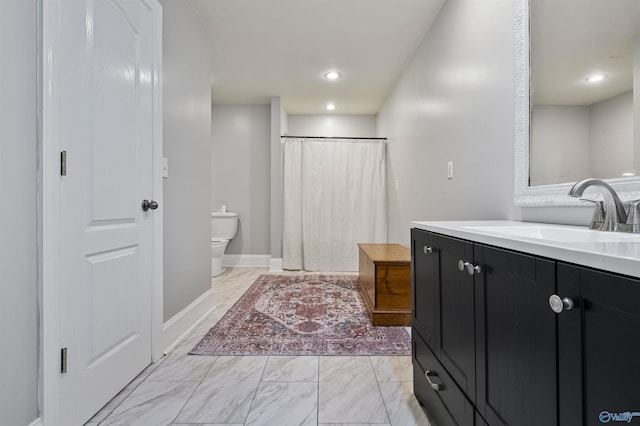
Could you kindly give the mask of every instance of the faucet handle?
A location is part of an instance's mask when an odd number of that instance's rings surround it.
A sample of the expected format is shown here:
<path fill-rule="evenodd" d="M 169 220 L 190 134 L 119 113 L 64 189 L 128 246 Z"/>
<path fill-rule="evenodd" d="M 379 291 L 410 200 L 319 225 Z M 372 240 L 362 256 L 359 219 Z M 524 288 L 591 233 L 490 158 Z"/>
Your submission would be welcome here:
<path fill-rule="evenodd" d="M 640 233 L 640 199 L 638 200 L 634 200 L 630 201 L 629 211 L 628 213 L 627 220 L 626 224 L 629 225 L 629 232 Z"/>
<path fill-rule="evenodd" d="M 580 198 L 580 201 L 584 201 L 592 203 L 595 205 L 595 208 L 590 225 L 590 229 L 601 229 L 601 227 L 605 221 L 605 215 L 604 202 L 599 200 L 595 200 L 584 198 Z"/>

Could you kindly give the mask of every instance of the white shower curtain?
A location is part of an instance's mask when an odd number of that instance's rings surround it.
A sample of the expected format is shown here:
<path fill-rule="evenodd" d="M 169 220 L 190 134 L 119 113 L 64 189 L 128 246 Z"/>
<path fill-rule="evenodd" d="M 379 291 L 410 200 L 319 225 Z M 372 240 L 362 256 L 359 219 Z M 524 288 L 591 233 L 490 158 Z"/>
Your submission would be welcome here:
<path fill-rule="evenodd" d="M 387 232 L 385 175 L 386 143 L 379 140 L 325 139 L 297 139 L 283 138 L 284 149 L 283 172 L 284 192 L 283 264 L 284 269 L 303 269 L 311 271 L 358 271 L 358 252 L 357 243 L 385 243 Z"/>

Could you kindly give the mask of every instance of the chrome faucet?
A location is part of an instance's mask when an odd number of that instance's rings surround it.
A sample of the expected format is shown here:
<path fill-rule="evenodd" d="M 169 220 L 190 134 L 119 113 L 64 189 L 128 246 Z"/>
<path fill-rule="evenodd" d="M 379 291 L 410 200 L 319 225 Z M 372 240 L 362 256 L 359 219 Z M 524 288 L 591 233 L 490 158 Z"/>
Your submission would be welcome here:
<path fill-rule="evenodd" d="M 586 188 L 593 186 L 603 197 L 605 204 L 601 205 L 604 212 L 604 216 L 601 223 L 596 222 L 596 217 L 601 216 L 597 210 L 592 221 L 591 228 L 606 231 L 626 231 L 627 216 L 625 209 L 617 194 L 612 187 L 602 180 L 593 178 L 589 178 L 576 183 L 571 189 L 567 195 L 578 198 L 582 196 Z"/>

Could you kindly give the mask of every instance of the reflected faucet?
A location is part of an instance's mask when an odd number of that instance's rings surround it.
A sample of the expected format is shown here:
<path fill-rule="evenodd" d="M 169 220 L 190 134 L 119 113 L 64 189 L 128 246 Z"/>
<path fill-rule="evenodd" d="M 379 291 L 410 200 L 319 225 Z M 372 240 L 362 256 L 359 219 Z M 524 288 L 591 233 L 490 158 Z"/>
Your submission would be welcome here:
<path fill-rule="evenodd" d="M 568 195 L 577 198 L 581 197 L 586 188 L 593 186 L 604 197 L 604 221 L 600 224 L 596 224 L 595 219 L 596 215 L 594 215 L 591 228 L 606 231 L 618 231 L 619 224 L 626 224 L 627 220 L 627 215 L 620 199 L 612 187 L 602 180 L 593 178 L 589 178 L 576 183 L 569 192 Z"/>

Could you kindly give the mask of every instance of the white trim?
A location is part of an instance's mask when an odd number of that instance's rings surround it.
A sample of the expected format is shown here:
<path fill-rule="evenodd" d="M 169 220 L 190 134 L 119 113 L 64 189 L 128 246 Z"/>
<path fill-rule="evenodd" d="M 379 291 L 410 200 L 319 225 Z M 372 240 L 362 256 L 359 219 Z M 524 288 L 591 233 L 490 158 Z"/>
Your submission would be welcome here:
<path fill-rule="evenodd" d="M 222 265 L 224 267 L 270 267 L 270 255 L 235 255 L 223 254 Z"/>
<path fill-rule="evenodd" d="M 283 272 L 283 267 L 282 258 L 270 258 L 269 271 L 270 272 Z"/>
<path fill-rule="evenodd" d="M 584 203 L 567 195 L 573 183 L 569 183 L 535 186 L 529 186 L 529 155 L 530 97 L 529 6 L 529 0 L 514 0 L 514 136 L 514 200 L 516 205 L 524 207 L 584 206 Z M 640 177 L 605 179 L 615 190 L 623 201 L 633 200 L 640 198 Z"/>
<path fill-rule="evenodd" d="M 162 93 L 163 35 L 162 31 L 163 13 L 162 7 L 157 1 L 153 1 L 152 6 L 154 10 L 153 35 L 154 44 L 153 59 L 154 64 L 153 85 L 153 147 L 152 158 L 153 199 L 158 202 L 160 208 L 155 211 L 153 217 L 153 255 L 151 323 L 151 361 L 156 362 L 162 357 L 163 345 L 163 287 L 163 213 L 164 209 L 163 188 L 163 120 Z"/>
<path fill-rule="evenodd" d="M 189 305 L 165 323 L 162 328 L 163 352 L 165 354 L 169 352 L 189 333 L 215 308 L 214 303 L 214 293 L 212 288 L 207 291 Z"/>
<path fill-rule="evenodd" d="M 36 419 L 27 426 L 42 426 L 44 425 L 41 419 L 42 418 L 38 418 Z"/>
<path fill-rule="evenodd" d="M 37 35 L 36 42 L 36 93 L 37 105 L 36 110 L 37 142 L 36 154 L 37 162 L 37 174 L 36 178 L 37 186 L 37 199 L 36 203 L 37 225 L 37 297 L 38 327 L 37 336 L 38 366 L 37 375 L 38 383 L 37 387 L 38 405 L 38 409 L 40 413 L 43 411 L 43 397 L 44 393 L 43 380 L 44 376 L 43 361 L 43 343 L 42 339 L 43 333 L 42 315 L 43 297 L 43 278 L 42 274 L 43 260 L 43 191 L 42 184 L 43 180 L 42 176 L 43 144 L 43 120 L 42 116 L 43 106 L 43 82 L 44 84 L 43 74 L 43 0 L 36 0 L 36 31 Z M 40 417 L 33 422 L 43 423 Z"/>
<path fill-rule="evenodd" d="M 42 51 L 38 52 L 42 67 L 43 88 L 42 93 L 42 156 L 39 164 L 41 172 L 42 202 L 41 208 L 42 216 L 42 310 L 41 314 L 42 324 L 41 346 L 42 350 L 42 370 L 38 381 L 42 387 L 41 418 L 47 425 L 58 425 L 60 416 L 61 376 L 59 372 L 59 358 L 61 334 L 60 325 L 60 291 L 58 259 L 60 240 L 60 180 L 57 161 L 60 154 L 60 134 L 58 114 L 58 103 L 56 66 L 57 54 L 61 48 L 59 18 L 60 0 L 44 0 L 42 7 Z"/>
<path fill-rule="evenodd" d="M 514 81 L 514 196 L 516 205 L 521 205 L 525 190 L 528 186 L 529 170 L 529 145 L 530 105 L 530 72 L 529 65 L 530 61 L 529 52 L 529 0 L 514 0 L 514 43 L 513 47 L 514 55 L 513 77 Z"/>

